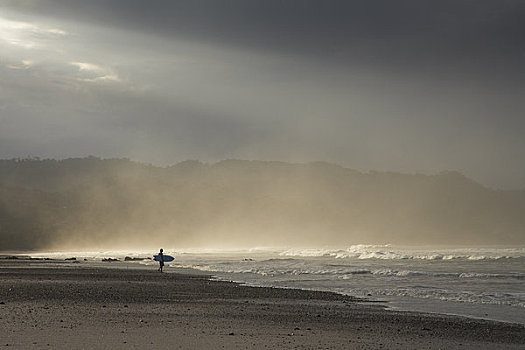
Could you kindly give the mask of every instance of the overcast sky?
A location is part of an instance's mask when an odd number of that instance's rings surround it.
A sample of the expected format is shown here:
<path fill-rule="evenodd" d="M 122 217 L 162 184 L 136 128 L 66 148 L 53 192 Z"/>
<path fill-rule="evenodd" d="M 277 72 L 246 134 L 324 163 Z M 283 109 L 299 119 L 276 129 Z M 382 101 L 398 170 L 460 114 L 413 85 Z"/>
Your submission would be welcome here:
<path fill-rule="evenodd" d="M 25 157 L 60 158 L 88 156 L 121 157 L 163 165 L 191 159 L 213 162 L 229 158 L 294 161 L 298 162 L 322 160 L 361 170 L 380 170 L 431 173 L 455 169 L 489 187 L 525 189 L 525 0 L 343 0 L 188 0 L 184 1 L 94 0 L 0 0 L 0 158 Z"/>

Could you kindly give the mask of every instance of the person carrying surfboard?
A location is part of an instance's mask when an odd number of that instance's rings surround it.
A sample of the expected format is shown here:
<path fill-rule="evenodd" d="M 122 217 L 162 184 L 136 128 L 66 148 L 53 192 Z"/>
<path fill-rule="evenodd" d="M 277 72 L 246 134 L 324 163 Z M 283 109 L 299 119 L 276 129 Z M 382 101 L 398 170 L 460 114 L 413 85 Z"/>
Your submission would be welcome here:
<path fill-rule="evenodd" d="M 164 262 L 164 257 L 163 250 L 161 247 L 159 254 L 158 253 L 159 258 L 158 260 L 160 265 L 158 271 L 163 272 Z"/>
<path fill-rule="evenodd" d="M 160 250 L 159 254 L 153 256 L 153 260 L 159 262 L 159 267 L 158 271 L 163 272 L 163 268 L 165 264 L 165 262 L 170 262 L 174 260 L 174 257 L 170 255 L 166 255 L 163 253 L 163 249 L 160 249 Z"/>

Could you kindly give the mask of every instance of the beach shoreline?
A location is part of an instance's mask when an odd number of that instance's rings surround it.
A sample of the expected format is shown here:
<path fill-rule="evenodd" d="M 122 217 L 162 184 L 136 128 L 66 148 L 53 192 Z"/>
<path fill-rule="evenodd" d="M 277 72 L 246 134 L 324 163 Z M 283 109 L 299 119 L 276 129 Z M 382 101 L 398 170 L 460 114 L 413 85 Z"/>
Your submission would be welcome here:
<path fill-rule="evenodd" d="M 245 286 L 231 282 L 210 280 L 208 275 L 199 274 L 157 273 L 156 269 L 116 268 L 109 263 L 103 266 L 63 261 L 0 259 L 0 320 L 3 324 L 0 347 L 19 348 L 148 348 L 168 345 L 172 348 L 273 348 L 394 349 L 421 348 L 440 349 L 517 349 L 525 346 L 525 325 L 443 315 L 389 310 L 383 304 L 334 293 L 304 290 Z"/>

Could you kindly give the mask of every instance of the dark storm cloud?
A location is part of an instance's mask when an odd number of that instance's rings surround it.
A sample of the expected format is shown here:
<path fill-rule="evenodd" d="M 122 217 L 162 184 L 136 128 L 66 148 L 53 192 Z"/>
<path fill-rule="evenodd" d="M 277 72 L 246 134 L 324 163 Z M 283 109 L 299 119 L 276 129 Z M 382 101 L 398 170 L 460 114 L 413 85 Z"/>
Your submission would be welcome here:
<path fill-rule="evenodd" d="M 354 63 L 409 68 L 418 72 L 464 74 L 483 72 L 490 77 L 523 79 L 525 47 L 525 2 L 518 0 L 505 1 L 485 0 L 454 0 L 432 1 L 408 0 L 325 1 L 309 0 L 274 1 L 236 0 L 217 1 L 203 0 L 171 1 L 145 1 L 137 0 L 89 1 L 46 0 L 30 3 L 29 8 L 36 12 L 114 26 L 171 37 L 181 37 L 216 44 L 237 45 L 258 50 L 274 50 L 284 54 L 299 54 L 322 60 L 336 61 L 340 64 Z M 517 67 L 521 68 L 518 74 L 509 74 Z"/>

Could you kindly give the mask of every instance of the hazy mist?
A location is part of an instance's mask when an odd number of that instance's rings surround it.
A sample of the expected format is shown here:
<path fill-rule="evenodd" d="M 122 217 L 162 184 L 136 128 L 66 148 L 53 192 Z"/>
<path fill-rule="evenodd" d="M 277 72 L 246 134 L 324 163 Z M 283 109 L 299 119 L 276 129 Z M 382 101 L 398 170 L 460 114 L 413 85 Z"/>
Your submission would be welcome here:
<path fill-rule="evenodd" d="M 159 246 L 232 248 L 262 246 L 343 246 L 362 243 L 387 243 L 411 245 L 438 244 L 482 245 L 493 244 L 525 244 L 525 191 L 503 191 L 486 188 L 458 173 L 448 172 L 430 176 L 426 175 L 376 172 L 364 173 L 327 163 L 292 164 L 288 163 L 230 160 L 212 164 L 190 161 L 164 168 L 136 163 L 123 159 L 103 160 L 93 157 L 84 159 L 52 160 L 0 160 L 0 234 L 3 249 L 155 248 Z"/>

